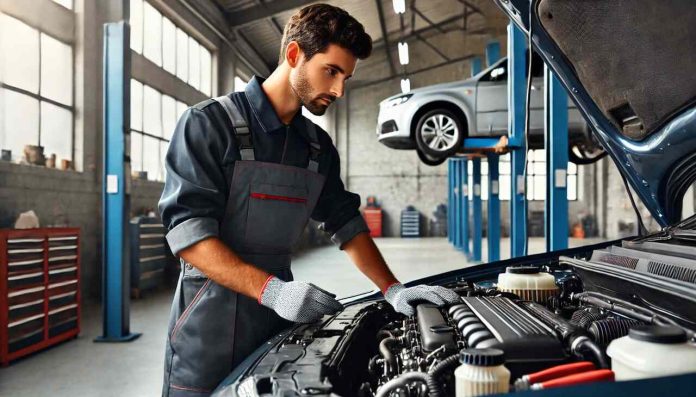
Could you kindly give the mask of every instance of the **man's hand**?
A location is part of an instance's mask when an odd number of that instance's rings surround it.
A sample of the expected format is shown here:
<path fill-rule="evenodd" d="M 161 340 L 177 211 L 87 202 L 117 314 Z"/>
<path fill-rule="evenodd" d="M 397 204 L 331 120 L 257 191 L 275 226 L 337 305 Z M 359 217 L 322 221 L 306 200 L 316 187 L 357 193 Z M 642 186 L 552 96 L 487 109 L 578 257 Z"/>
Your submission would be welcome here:
<path fill-rule="evenodd" d="M 411 317 L 415 312 L 413 305 L 420 302 L 425 301 L 432 303 L 438 306 L 443 306 L 447 304 L 454 304 L 462 301 L 458 294 L 451 290 L 440 286 L 432 286 L 422 285 L 406 288 L 401 283 L 397 283 L 390 286 L 384 293 L 385 299 L 393 306 L 396 311 Z"/>
<path fill-rule="evenodd" d="M 306 323 L 315 322 L 325 315 L 333 315 L 344 308 L 335 298 L 335 296 L 312 284 L 299 281 L 285 282 L 273 276 L 269 277 L 258 298 L 259 303 L 273 310 L 282 317 L 293 322 Z"/>

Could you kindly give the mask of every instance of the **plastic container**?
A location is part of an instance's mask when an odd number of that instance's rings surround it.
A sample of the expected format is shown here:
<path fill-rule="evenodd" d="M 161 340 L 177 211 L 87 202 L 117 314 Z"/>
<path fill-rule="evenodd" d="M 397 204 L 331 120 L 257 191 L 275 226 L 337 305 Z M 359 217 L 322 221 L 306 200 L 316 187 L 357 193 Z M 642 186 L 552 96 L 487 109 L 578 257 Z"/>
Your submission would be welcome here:
<path fill-rule="evenodd" d="M 456 397 L 464 397 L 488 395 L 509 392 L 510 371 L 503 365 L 505 361 L 504 352 L 498 349 L 463 349 L 460 354 L 460 359 L 461 365 L 454 370 Z"/>
<path fill-rule="evenodd" d="M 497 289 L 504 292 L 514 293 L 522 299 L 544 304 L 550 296 L 555 296 L 558 292 L 558 288 L 556 285 L 554 276 L 545 272 L 540 272 L 538 267 L 534 266 L 520 266 L 518 267 L 510 267 L 506 268 L 506 272 L 499 275 L 498 280 Z"/>
<path fill-rule="evenodd" d="M 687 335 L 682 329 L 672 326 L 666 327 L 641 325 L 631 329 L 628 335 L 614 340 L 610 344 L 607 349 L 607 353 L 612 359 L 612 368 L 618 381 L 650 378 L 696 372 L 696 346 L 687 342 Z"/>

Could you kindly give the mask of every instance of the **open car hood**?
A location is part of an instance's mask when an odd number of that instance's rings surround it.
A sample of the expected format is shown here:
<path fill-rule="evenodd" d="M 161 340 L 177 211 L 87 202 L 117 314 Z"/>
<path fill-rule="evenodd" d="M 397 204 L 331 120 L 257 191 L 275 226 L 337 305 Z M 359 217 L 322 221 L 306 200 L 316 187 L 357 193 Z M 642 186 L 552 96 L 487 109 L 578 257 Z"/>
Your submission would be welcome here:
<path fill-rule="evenodd" d="M 524 33 L 531 37 L 534 48 L 563 84 L 591 127 L 597 139 L 603 146 L 644 204 L 661 226 L 675 225 L 681 218 L 682 199 L 689 186 L 696 181 L 696 76 L 692 67 L 696 62 L 693 44 L 696 40 L 696 8 L 691 0 L 656 1 L 652 0 L 604 0 L 588 2 L 573 0 L 495 0 L 500 7 Z"/>

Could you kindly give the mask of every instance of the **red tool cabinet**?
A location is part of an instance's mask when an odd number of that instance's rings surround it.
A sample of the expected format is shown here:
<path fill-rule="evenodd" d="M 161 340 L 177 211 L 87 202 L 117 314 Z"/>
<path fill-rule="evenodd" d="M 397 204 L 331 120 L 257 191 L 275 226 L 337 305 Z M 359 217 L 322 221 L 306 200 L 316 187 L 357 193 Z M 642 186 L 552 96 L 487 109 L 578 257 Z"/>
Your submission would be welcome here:
<path fill-rule="evenodd" d="M 374 208 L 368 207 L 363 210 L 363 216 L 370 232 L 370 237 L 382 237 L 382 222 L 383 216 L 381 208 Z"/>
<path fill-rule="evenodd" d="M 78 228 L 41 228 L 21 230 L 0 229 L 0 365 L 5 366 L 13 360 L 60 342 L 78 336 L 80 328 L 80 244 Z"/>

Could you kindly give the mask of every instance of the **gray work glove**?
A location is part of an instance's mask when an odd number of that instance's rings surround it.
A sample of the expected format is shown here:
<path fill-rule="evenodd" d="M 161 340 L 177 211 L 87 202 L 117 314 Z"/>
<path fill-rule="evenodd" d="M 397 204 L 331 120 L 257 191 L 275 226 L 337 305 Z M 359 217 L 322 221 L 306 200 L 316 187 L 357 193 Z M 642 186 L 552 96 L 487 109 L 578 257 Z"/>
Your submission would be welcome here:
<path fill-rule="evenodd" d="M 271 277 L 266 283 L 258 300 L 259 303 L 273 310 L 282 317 L 290 321 L 301 323 L 309 323 L 317 321 L 325 315 L 331 315 L 335 314 L 339 311 L 343 310 L 343 306 L 335 299 L 335 295 L 328 292 L 312 284 L 299 281 L 284 282 L 276 277 Z"/>
<path fill-rule="evenodd" d="M 460 296 L 452 290 L 439 286 L 432 286 L 422 285 L 406 288 L 399 282 L 388 287 L 384 294 L 386 300 L 393 306 L 396 311 L 411 317 L 416 313 L 413 305 L 425 301 L 440 306 L 455 304 L 461 302 Z"/>

